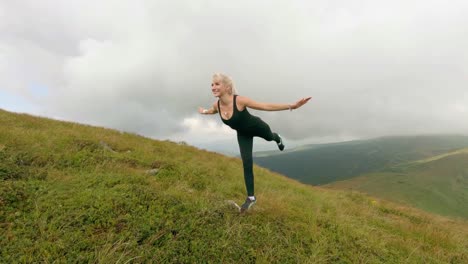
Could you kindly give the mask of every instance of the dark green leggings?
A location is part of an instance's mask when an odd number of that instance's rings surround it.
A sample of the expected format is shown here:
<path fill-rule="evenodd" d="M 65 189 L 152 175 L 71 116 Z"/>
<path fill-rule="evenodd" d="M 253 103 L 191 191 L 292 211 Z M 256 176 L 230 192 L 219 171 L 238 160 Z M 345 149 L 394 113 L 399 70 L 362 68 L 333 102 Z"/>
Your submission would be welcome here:
<path fill-rule="evenodd" d="M 252 152 L 253 150 L 253 137 L 257 136 L 262 138 L 268 141 L 273 141 L 279 142 L 280 140 L 278 134 L 272 132 L 269 126 L 265 122 L 261 121 L 257 125 L 256 127 L 248 131 L 237 131 L 237 138 L 238 142 L 243 165 L 244 174 L 244 178 L 248 196 L 254 196 L 254 185 L 253 162 Z"/>

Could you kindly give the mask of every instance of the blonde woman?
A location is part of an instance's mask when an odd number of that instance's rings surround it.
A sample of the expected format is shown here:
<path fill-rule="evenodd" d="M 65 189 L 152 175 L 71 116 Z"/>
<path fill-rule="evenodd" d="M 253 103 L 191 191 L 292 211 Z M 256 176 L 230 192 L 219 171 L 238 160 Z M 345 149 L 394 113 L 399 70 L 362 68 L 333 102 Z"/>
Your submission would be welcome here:
<path fill-rule="evenodd" d="M 237 95 L 231 78 L 223 74 L 218 73 L 213 75 L 211 89 L 214 96 L 219 98 L 209 109 L 205 109 L 200 106 L 198 110 L 200 114 L 215 114 L 219 112 L 222 122 L 237 131 L 237 137 L 244 170 L 244 178 L 247 191 L 247 198 L 245 202 L 241 207 L 241 212 L 248 210 L 256 201 L 254 193 L 254 186 L 253 163 L 252 153 L 253 149 L 253 137 L 257 136 L 269 141 L 275 141 L 281 151 L 284 149 L 283 141 L 280 135 L 272 132 L 268 124 L 258 117 L 252 115 L 248 112 L 247 108 L 266 111 L 277 111 L 297 109 L 307 103 L 312 97 L 302 99 L 293 104 L 286 104 L 264 103 L 258 102 L 246 97 Z"/>

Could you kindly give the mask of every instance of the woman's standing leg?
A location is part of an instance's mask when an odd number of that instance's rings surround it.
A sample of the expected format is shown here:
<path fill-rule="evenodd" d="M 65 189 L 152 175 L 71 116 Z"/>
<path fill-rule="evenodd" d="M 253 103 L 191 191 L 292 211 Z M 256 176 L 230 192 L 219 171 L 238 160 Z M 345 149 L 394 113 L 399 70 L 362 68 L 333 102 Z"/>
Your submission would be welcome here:
<path fill-rule="evenodd" d="M 241 157 L 242 158 L 244 174 L 244 178 L 248 196 L 254 196 L 254 185 L 253 162 L 252 154 L 253 148 L 253 136 L 237 132 L 237 137 L 239 145 Z"/>

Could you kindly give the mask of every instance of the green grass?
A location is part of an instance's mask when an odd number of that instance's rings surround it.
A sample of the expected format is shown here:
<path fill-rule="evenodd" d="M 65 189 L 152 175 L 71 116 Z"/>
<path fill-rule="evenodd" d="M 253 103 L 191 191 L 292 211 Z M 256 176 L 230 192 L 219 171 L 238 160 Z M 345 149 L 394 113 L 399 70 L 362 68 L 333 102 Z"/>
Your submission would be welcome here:
<path fill-rule="evenodd" d="M 356 192 L 328 190 L 305 185 L 259 167 L 255 167 L 257 203 L 251 212 L 240 216 L 224 201 L 233 199 L 240 203 L 245 197 L 241 161 L 174 142 L 153 140 L 136 135 L 106 129 L 0 111 L 0 263 L 24 262 L 65 263 L 261 263 L 468 263 L 468 225 L 466 221 L 441 217 L 376 199 Z M 151 169 L 160 169 L 155 176 L 146 172 Z"/>
<path fill-rule="evenodd" d="M 453 152 L 447 153 L 422 160 L 403 164 L 387 169 L 387 171 L 367 174 L 351 179 L 337 182 L 327 185 L 327 187 L 346 189 L 350 189 L 367 193 L 371 195 L 421 208 L 427 211 L 449 216 L 460 217 L 468 219 L 468 156 L 467 149 L 463 149 Z"/>

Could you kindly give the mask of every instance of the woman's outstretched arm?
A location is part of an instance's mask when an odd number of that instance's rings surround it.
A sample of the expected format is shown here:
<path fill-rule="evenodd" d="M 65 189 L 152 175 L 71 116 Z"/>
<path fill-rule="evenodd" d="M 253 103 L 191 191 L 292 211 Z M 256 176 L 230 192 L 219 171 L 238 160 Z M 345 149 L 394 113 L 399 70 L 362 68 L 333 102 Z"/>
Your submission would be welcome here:
<path fill-rule="evenodd" d="M 198 108 L 198 112 L 201 114 L 214 114 L 218 113 L 217 107 L 216 103 L 213 103 L 212 107 L 208 109 L 205 109 L 201 107 Z"/>
<path fill-rule="evenodd" d="M 271 111 L 291 110 L 296 109 L 302 106 L 308 102 L 312 97 L 303 98 L 293 104 L 285 104 L 267 103 L 257 102 L 247 97 L 239 96 L 238 97 L 238 102 L 246 107 L 248 107 L 256 110 Z"/>

